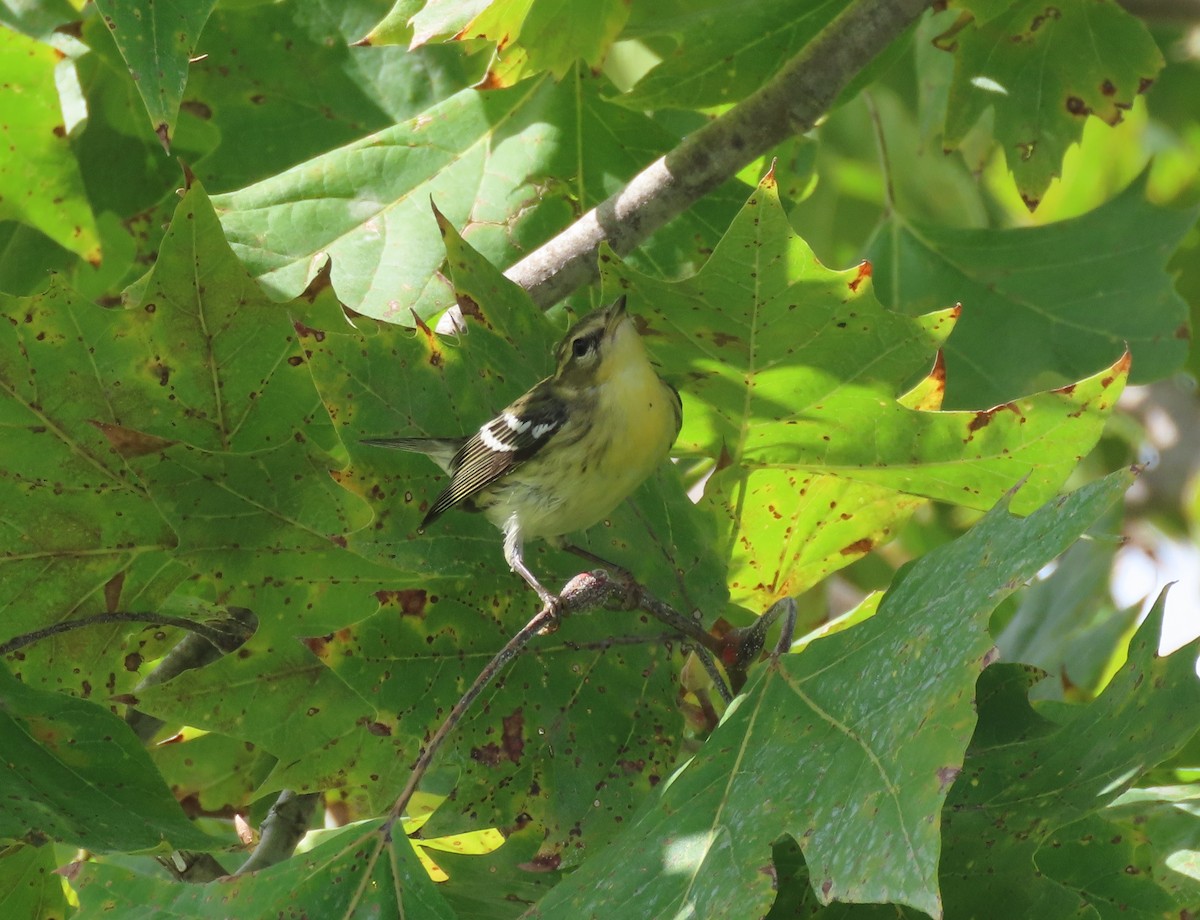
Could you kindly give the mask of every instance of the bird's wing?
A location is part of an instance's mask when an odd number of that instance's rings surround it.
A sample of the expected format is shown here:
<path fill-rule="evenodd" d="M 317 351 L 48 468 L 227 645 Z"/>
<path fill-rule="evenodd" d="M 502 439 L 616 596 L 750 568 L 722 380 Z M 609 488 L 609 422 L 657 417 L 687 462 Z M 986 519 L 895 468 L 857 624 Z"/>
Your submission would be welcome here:
<path fill-rule="evenodd" d="M 547 381 L 543 381 L 483 426 L 463 445 L 452 461 L 453 474 L 450 483 L 438 497 L 426 516 L 422 528 L 446 510 L 467 499 L 506 476 L 535 455 L 566 422 L 568 417 L 565 405 L 552 391 Z"/>

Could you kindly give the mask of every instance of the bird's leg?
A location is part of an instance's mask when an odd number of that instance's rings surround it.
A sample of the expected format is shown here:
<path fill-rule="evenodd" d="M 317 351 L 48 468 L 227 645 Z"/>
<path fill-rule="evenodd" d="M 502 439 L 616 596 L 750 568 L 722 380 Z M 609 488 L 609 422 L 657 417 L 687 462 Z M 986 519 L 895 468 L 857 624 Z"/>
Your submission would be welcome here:
<path fill-rule="evenodd" d="M 558 625 L 561 600 L 558 596 L 546 590 L 523 562 L 523 541 L 519 523 L 514 515 L 509 519 L 504 528 L 504 556 L 513 571 L 520 575 L 536 593 L 551 616 L 550 622 L 541 631 L 547 633 L 555 631 Z"/>

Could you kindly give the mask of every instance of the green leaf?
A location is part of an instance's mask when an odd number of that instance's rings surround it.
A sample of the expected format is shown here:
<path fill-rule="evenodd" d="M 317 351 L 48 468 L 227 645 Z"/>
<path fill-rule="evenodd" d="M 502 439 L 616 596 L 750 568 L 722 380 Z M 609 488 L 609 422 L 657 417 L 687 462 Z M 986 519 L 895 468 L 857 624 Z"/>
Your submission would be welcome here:
<path fill-rule="evenodd" d="M 297 418 L 320 413 L 319 403 L 309 389 L 292 386 L 294 377 L 303 377 L 291 318 L 278 306 L 266 299 L 232 254 L 204 189 L 195 184 L 179 203 L 152 270 L 126 295 L 127 307 L 120 320 L 121 333 L 98 345 L 98 374 L 103 380 L 128 367 L 140 371 L 123 379 L 112 400 L 120 420 L 156 436 L 210 450 L 252 450 L 291 442 Z M 145 417 L 147 405 L 159 405 L 151 417 Z"/>
<path fill-rule="evenodd" d="M 243 810 L 272 769 L 275 761 L 270 754 L 233 737 L 214 732 L 202 733 L 187 731 L 165 743 L 156 744 L 150 751 L 151 758 L 178 800 L 207 814 L 227 814 Z"/>
<path fill-rule="evenodd" d="M 168 152 L 188 75 L 189 63 L 201 32 L 216 0 L 155 0 L 146 4 L 127 4 L 114 0 L 97 0 L 96 5 L 119 48 L 142 98 L 155 133 Z"/>
<path fill-rule="evenodd" d="M 121 719 L 94 703 L 27 687 L 0 667 L 0 746 L 5 750 L 6 794 L 0 805 L 0 836 L 42 842 L 47 838 L 103 852 L 131 852 L 156 849 L 164 845 L 206 850 L 216 843 L 188 821 L 153 766 L 141 743 Z"/>
<path fill-rule="evenodd" d="M 1132 477 L 1120 472 L 1040 508 L 1024 520 L 1009 515 L 1005 501 L 959 539 L 903 569 L 872 619 L 762 666 L 699 753 L 671 777 L 615 843 L 554 889 L 537 907 L 544 918 L 601 915 L 736 917 L 765 913 L 773 897 L 770 873 L 764 870 L 772 842 L 787 833 L 801 843 L 819 901 L 899 902 L 941 916 L 937 874 L 941 845 L 935 819 L 960 766 L 975 723 L 973 688 L 991 647 L 986 621 L 997 603 L 1071 543 L 1124 492 Z"/>
<path fill-rule="evenodd" d="M 1117 358 L 1127 347 L 1132 353 L 1132 383 L 1161 379 L 1179 369 L 1187 354 L 1190 337 L 1187 308 L 1164 267 L 1200 214 L 1199 209 L 1176 210 L 1157 207 L 1144 200 L 1145 181 L 1138 181 L 1110 202 L 1080 217 L 1044 227 L 1000 230 L 947 228 L 895 218 L 881 230 L 871 248 L 881 294 L 894 308 L 918 313 L 956 299 L 964 307 L 954 335 L 946 345 L 947 403 L 954 408 L 992 405 L 1035 390 L 1064 385 Z"/>
<path fill-rule="evenodd" d="M 72 616 L 116 609 L 154 609 L 185 573 L 169 556 L 177 538 L 126 461 L 127 455 L 163 449 L 164 442 L 123 427 L 113 405 L 120 387 L 98 369 L 96 351 L 117 340 L 123 317 L 119 311 L 104 311 L 53 285 L 46 293 L 29 298 L 0 297 L 0 382 L 6 397 L 0 405 L 0 420 L 8 450 L 0 479 L 0 497 L 7 511 L 0 552 L 4 639 L 60 622 Z M 103 660 L 112 643 L 132 630 L 126 623 L 41 641 L 16 668 L 27 682 L 45 679 L 51 687 L 68 686 L 85 697 L 109 682 L 127 690 L 135 677 Z M 153 656 L 153 645 L 136 650 Z"/>
<path fill-rule="evenodd" d="M 546 71 L 560 81 L 579 59 L 594 69 L 599 67 L 630 13 L 630 4 L 625 0 L 598 0 L 585 4 L 566 4 L 558 0 L 518 0 L 518 2 L 494 2 L 473 18 L 455 38 L 466 39 L 486 39 L 496 43 L 496 54 L 483 81 L 488 87 L 510 86 L 529 76 Z"/>
<path fill-rule="evenodd" d="M 37 229 L 64 248 L 96 265 L 101 257 L 95 218 L 87 199 L 78 163 L 70 147 L 56 88 L 56 68 L 73 68 L 74 64 L 55 49 L 0 26 L 0 86 L 4 86 L 4 114 L 0 129 L 0 139 L 6 152 L 0 163 L 0 221 L 15 220 Z"/>
<path fill-rule="evenodd" d="M 261 871 L 208 884 L 186 884 L 138 875 L 112 865 L 92 863 L 83 864 L 77 883 L 80 901 L 79 920 L 135 915 L 151 920 L 175 920 L 180 917 L 227 917 L 233 904 L 238 916 L 261 917 L 282 911 L 300 916 L 323 917 L 388 916 L 454 920 L 454 916 L 415 857 L 411 844 L 401 836 L 374 830 L 364 834 L 361 827 L 351 827 L 312 851 Z"/>
<path fill-rule="evenodd" d="M 193 164 L 194 172 L 211 192 L 234 190 L 277 173 L 308 159 L 415 116 L 461 88 L 477 74 L 479 65 L 468 65 L 454 49 L 437 46 L 410 52 L 402 48 L 349 48 L 347 42 L 360 36 L 345 30 L 352 24 L 339 21 L 339 11 L 349 16 L 352 7 L 288 0 L 238 9 L 216 8 L 204 30 L 205 59 L 191 65 L 182 118 L 198 120 L 220 132 L 219 143 Z"/>
<path fill-rule="evenodd" d="M 871 264 L 840 273 L 824 268 L 790 227 L 768 175 L 698 274 L 678 283 L 662 282 L 617 266 L 612 269 L 633 296 L 633 310 L 654 304 L 647 341 L 685 396 L 684 425 L 676 450 L 714 460 L 718 469 L 705 488 L 704 502 L 720 521 L 734 600 L 760 610 L 782 596 L 797 593 L 891 537 L 921 499 L 930 498 L 983 510 L 1019 480 L 1029 477 L 1013 508 L 1021 514 L 1051 497 L 1094 443 L 1123 385 L 1128 359 L 1066 388 L 978 412 L 936 412 L 944 377 L 935 355 L 959 315 L 955 308 L 914 318 L 884 310 L 870 292 Z M 924 373 L 924 382 L 909 395 L 904 390 Z"/>
<path fill-rule="evenodd" d="M 836 0 L 821 0 L 799 7 L 787 0 L 747 3 L 732 3 L 719 0 L 698 3 L 678 4 L 676 9 L 661 10 L 659 4 L 642 6 L 642 18 L 630 23 L 634 35 L 669 35 L 677 42 L 675 49 L 635 85 L 632 91 L 617 100 L 635 109 L 676 108 L 704 108 L 737 102 L 760 87 L 816 35 L 846 6 Z"/>
<path fill-rule="evenodd" d="M 409 45 L 413 39 L 413 29 L 409 21 L 426 5 L 422 0 L 396 0 L 384 18 L 377 23 L 358 43 L 370 46 L 393 45 Z"/>
<path fill-rule="evenodd" d="M 233 654 L 167 682 L 142 689 L 130 702 L 142 712 L 249 741 L 277 759 L 277 767 L 255 794 L 291 788 L 301 793 L 343 786 L 348 772 L 360 779 L 373 775 L 377 784 L 369 790 L 381 809 L 399 792 L 410 761 L 417 755 L 411 738 L 394 736 L 390 719 L 382 716 L 298 641 L 259 634 Z M 279 708 L 262 704 L 270 698 L 304 701 L 304 705 L 289 709 L 289 717 L 281 720 Z"/>
<path fill-rule="evenodd" d="M 560 94 L 544 80 L 497 92 L 464 91 L 407 122 L 310 161 L 255 186 L 215 199 L 226 233 L 236 253 L 275 296 L 294 297 L 306 287 L 327 262 L 331 262 L 331 279 L 339 298 L 359 312 L 396 322 L 408 322 L 410 307 L 425 317 L 446 307 L 449 293 L 436 275 L 444 253 L 427 207 L 431 196 L 457 227 L 473 220 L 506 222 L 530 201 L 533 189 L 492 178 L 513 173 L 534 177 L 544 173 L 555 146 L 551 126 L 563 119 Z"/>
<path fill-rule="evenodd" d="M 103 310 L 57 287 L 29 299 L 5 298 L 0 377 L 8 395 L 0 415 L 12 453 L 0 478 L 0 491 L 10 509 L 3 548 L 5 639 L 80 615 L 115 610 L 158 611 L 183 577 L 197 575 L 187 591 L 260 610 L 260 623 L 270 631 L 334 628 L 378 610 L 372 593 L 390 573 L 339 548 L 338 540 L 369 521 L 369 508 L 332 482 L 329 471 L 339 466 L 318 445 L 336 443 L 302 357 L 291 316 L 266 300 L 233 258 L 202 190 L 194 187 L 181 203 L 154 268 L 126 310 Z M 130 635 L 144 628 L 123 624 L 95 627 L 38 642 L 16 667 L 26 682 L 47 681 L 86 696 L 101 687 L 124 693 L 138 681 L 141 663 L 159 657 L 166 633 Z M 62 661 L 71 661 L 69 682 L 62 679 Z M 113 655 L 128 666 L 113 669 Z"/>
<path fill-rule="evenodd" d="M 44 41 L 50 38 L 57 27 L 78 19 L 79 13 L 67 0 L 0 0 L 0 24 L 36 39 Z"/>
<path fill-rule="evenodd" d="M 570 221 L 578 208 L 594 207 L 649 161 L 674 145 L 677 139 L 647 118 L 601 100 L 602 81 L 577 75 L 574 81 L 531 80 L 509 89 L 485 92 L 465 90 L 404 123 L 318 157 L 246 189 L 213 198 L 229 241 L 251 272 L 277 298 L 298 296 L 328 262 L 337 297 L 357 312 L 396 323 L 410 323 L 412 309 L 425 319 L 451 304 L 451 293 L 438 272 L 445 252 L 427 206 L 430 199 L 492 264 L 506 265 Z M 639 263 L 682 271 L 713 243 L 742 193 L 733 184 L 651 239 Z"/>
<path fill-rule="evenodd" d="M 1139 619 L 1141 603 L 1118 611 L 1111 600 L 1108 578 L 1120 540 L 1115 519 L 1099 528 L 1065 552 L 1052 573 L 1025 591 L 1014 614 L 997 635 L 997 645 L 1005 661 L 1035 665 L 1052 676 L 1039 686 L 1039 698 L 1089 697 L 1099 691 L 1114 653 L 1121 654 Z"/>
<path fill-rule="evenodd" d="M 1080 140 L 1085 119 L 1091 114 L 1112 125 L 1119 123 L 1138 95 L 1146 90 L 1164 65 L 1163 58 L 1144 24 L 1109 0 L 1066 0 L 1049 7 L 1040 0 L 1020 0 L 1003 13 L 963 28 L 954 36 L 956 67 L 948 101 L 944 141 L 949 149 L 956 148 L 988 109 L 994 111 L 994 132 L 1024 202 L 1033 211 L 1052 180 L 1059 175 L 1066 148 Z M 969 0 L 959 5 L 974 8 Z"/>
<path fill-rule="evenodd" d="M 473 18 L 488 7 L 494 0 L 427 0 L 420 11 L 412 16 L 411 23 L 413 30 L 412 44 L 418 46 L 432 40 L 452 37 L 462 30 Z M 398 15 L 397 8 L 406 0 L 398 0 L 388 16 Z"/>
<path fill-rule="evenodd" d="M 1089 849 L 1085 871 L 1070 855 L 1090 843 L 1087 830 L 1095 816 L 1107 820 L 1105 807 L 1136 782 L 1139 777 L 1177 751 L 1196 733 L 1194 714 L 1200 706 L 1200 684 L 1195 673 L 1196 641 L 1168 657 L 1157 656 L 1163 609 L 1162 596 L 1130 644 L 1128 660 L 1097 700 L 1085 706 L 1059 705 L 1041 710 L 1055 721 L 1033 713 L 1025 698 L 1030 679 L 1006 665 L 986 674 L 980 690 L 980 729 L 945 808 L 942 886 L 947 916 L 987 915 L 1001 897 L 1013 916 L 1073 916 L 1085 904 L 1099 911 L 1113 896 L 1110 878 L 1131 864 L 1120 865 L 1123 849 L 1095 842 Z"/>
<path fill-rule="evenodd" d="M 57 867 L 55 847 L 46 845 L 8 844 L 0 848 L 0 911 L 4 916 L 19 917 L 25 920 L 58 920 L 68 915 L 69 908 L 62 878 L 54 873 Z"/>
<path fill-rule="evenodd" d="M 1105 838 L 1114 846 L 1125 844 L 1134 856 L 1121 866 L 1118 859 L 1108 861 L 1109 874 L 1105 886 L 1118 890 L 1142 883 L 1141 890 L 1136 890 L 1137 902 L 1152 908 L 1151 896 L 1182 916 L 1183 909 L 1193 911 L 1200 902 L 1200 869 L 1197 865 L 1195 843 L 1200 825 L 1200 818 L 1197 814 L 1197 791 L 1194 785 L 1129 790 L 1104 810 L 1104 817 L 1116 827 L 1120 834 Z M 1087 887 L 1098 894 L 1101 885 L 1092 880 Z M 1140 869 L 1140 873 L 1128 872 L 1130 864 Z M 1157 891 L 1145 889 L 1144 882 L 1149 882 Z"/>

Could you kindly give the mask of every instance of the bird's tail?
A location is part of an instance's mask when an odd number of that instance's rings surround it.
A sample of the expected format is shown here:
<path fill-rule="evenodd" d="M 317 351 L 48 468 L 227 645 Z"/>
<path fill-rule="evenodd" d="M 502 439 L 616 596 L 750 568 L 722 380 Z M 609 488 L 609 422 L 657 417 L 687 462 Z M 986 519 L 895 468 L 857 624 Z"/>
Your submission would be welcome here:
<path fill-rule="evenodd" d="M 463 443 L 463 439 L 433 438 L 408 438 L 363 439 L 362 444 L 419 453 L 428 456 L 446 472 L 452 472 L 452 463 Z"/>

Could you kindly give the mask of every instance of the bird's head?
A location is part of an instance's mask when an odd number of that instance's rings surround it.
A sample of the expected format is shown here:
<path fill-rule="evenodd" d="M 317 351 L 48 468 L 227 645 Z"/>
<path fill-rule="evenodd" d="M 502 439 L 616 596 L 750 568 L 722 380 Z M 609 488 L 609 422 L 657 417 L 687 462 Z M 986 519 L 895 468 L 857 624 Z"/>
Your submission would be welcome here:
<path fill-rule="evenodd" d="M 633 321 L 626 311 L 626 297 L 621 295 L 613 304 L 589 314 L 574 325 L 556 348 L 556 381 L 564 385 L 579 388 L 597 385 L 609 379 L 615 374 L 636 364 L 648 364 L 647 356 Z"/>

